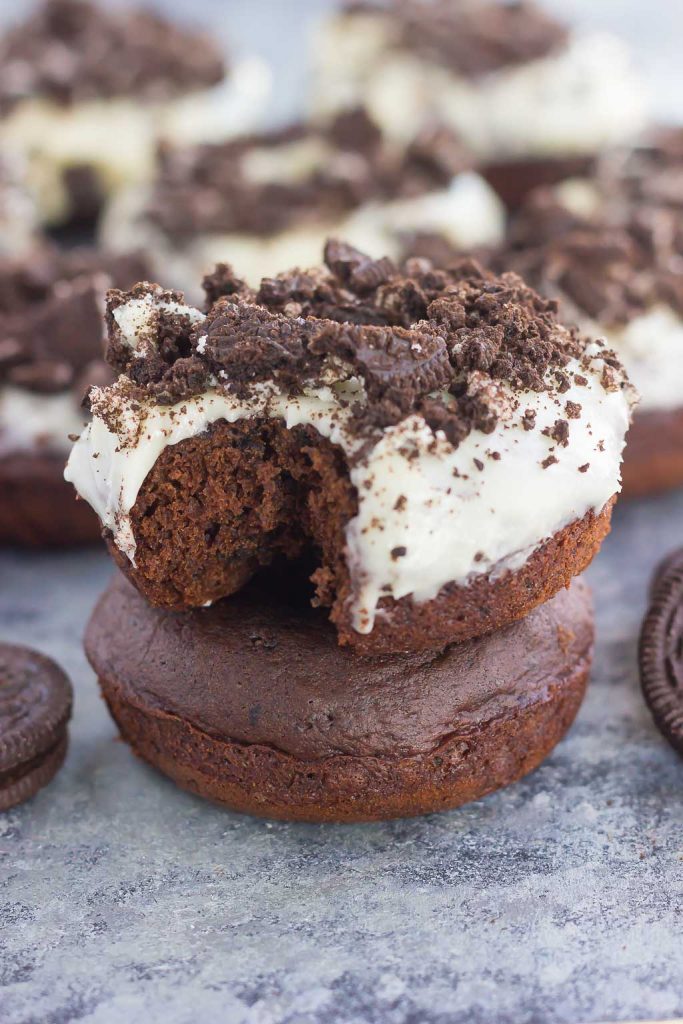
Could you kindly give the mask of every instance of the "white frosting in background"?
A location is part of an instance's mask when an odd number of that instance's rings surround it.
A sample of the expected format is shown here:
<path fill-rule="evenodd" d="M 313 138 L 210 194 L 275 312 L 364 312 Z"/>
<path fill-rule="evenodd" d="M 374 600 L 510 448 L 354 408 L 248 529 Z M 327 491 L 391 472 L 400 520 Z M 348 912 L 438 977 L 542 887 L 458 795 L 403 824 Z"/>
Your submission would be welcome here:
<path fill-rule="evenodd" d="M 244 154 L 241 160 L 241 170 L 246 180 L 256 185 L 275 183 L 293 184 L 305 181 L 317 168 L 325 167 L 334 158 L 340 158 L 332 145 L 321 136 L 312 135 L 284 144 L 275 146 L 255 145 Z M 355 162 L 355 155 L 349 153 L 344 156 Z"/>
<path fill-rule="evenodd" d="M 204 142 L 219 142 L 251 130 L 263 114 L 272 89 L 272 76 L 269 66 L 261 58 L 250 56 L 231 66 L 228 78 L 211 89 L 193 93 L 178 99 L 166 107 L 158 135 L 177 145 L 189 145 Z"/>
<path fill-rule="evenodd" d="M 311 94 L 314 113 L 325 116 L 362 102 L 386 134 L 408 142 L 427 123 L 436 120 L 451 126 L 474 152 L 484 159 L 561 156 L 591 154 L 633 136 L 645 125 L 644 87 L 631 65 L 627 49 L 614 37 L 597 33 L 573 35 L 566 48 L 549 56 L 472 79 L 466 78 L 437 63 L 431 63 L 393 45 L 387 18 L 368 15 L 331 18 L 314 47 L 316 71 Z"/>
<path fill-rule="evenodd" d="M 604 338 L 620 357 L 632 382 L 640 394 L 639 412 L 683 409 L 683 318 L 669 306 L 662 304 L 653 307 L 645 313 L 633 319 L 624 327 L 616 329 L 607 329 L 602 326 L 591 325 L 590 330 Z"/>
<path fill-rule="evenodd" d="M 38 217 L 35 202 L 25 188 L 24 181 L 26 174 L 25 161 L 3 154 L 0 160 L 0 256 L 16 257 L 28 253 L 36 243 L 38 228 Z"/>
<path fill-rule="evenodd" d="M 249 129 L 263 108 L 268 91 L 268 73 L 256 61 L 238 65 L 224 83 L 212 89 L 198 91 L 172 101 L 154 104 L 141 102 L 129 97 L 95 100 L 64 106 L 43 98 L 26 98 L 0 121 L 0 145 L 4 151 L 18 154 L 28 160 L 28 183 L 37 198 L 42 219 L 49 223 L 64 216 L 67 200 L 62 177 L 65 169 L 80 163 L 96 167 L 106 192 L 111 193 L 125 186 L 150 180 L 154 169 L 157 143 L 165 137 L 178 144 L 229 137 Z"/>
<path fill-rule="evenodd" d="M 578 316 L 581 328 L 590 335 L 603 337 L 619 356 L 640 396 L 639 408 L 641 412 L 678 409 L 683 408 L 683 319 L 677 311 L 662 303 L 653 306 L 621 328 L 610 327 L 585 317 Z M 559 202 L 576 216 L 589 219 L 601 213 L 610 198 L 601 192 L 596 182 L 588 179 L 570 179 L 554 187 L 553 191 Z M 576 306 L 572 304 L 573 312 L 580 313 Z"/>
<path fill-rule="evenodd" d="M 132 190 L 112 202 L 104 218 L 101 237 L 104 246 L 113 251 L 124 252 L 143 245 L 153 259 L 156 274 L 175 288 L 181 288 L 193 299 L 201 299 L 200 283 L 203 276 L 219 262 L 230 262 L 247 282 L 257 287 L 263 277 L 274 276 L 287 267 L 308 267 L 318 264 L 325 241 L 330 237 L 338 237 L 375 257 L 390 256 L 398 259 L 402 249 L 401 236 L 415 232 L 437 232 L 463 251 L 478 245 L 494 244 L 503 238 L 505 215 L 501 201 L 480 175 L 470 172 L 465 172 L 454 177 L 449 187 L 411 198 L 385 203 L 376 202 L 365 204 L 343 219 L 332 222 L 299 223 L 295 228 L 270 237 L 239 234 L 200 235 L 180 248 L 143 218 L 148 195 L 145 190 Z"/>
<path fill-rule="evenodd" d="M 622 390 L 605 391 L 600 381 L 604 362 L 596 345 L 588 352 L 593 356 L 586 387 L 573 384 L 564 395 L 532 392 L 514 395 L 502 385 L 489 397 L 499 408 L 498 426 L 488 435 L 474 429 L 456 449 L 417 414 L 377 433 L 375 445 L 349 471 L 358 495 L 358 515 L 346 526 L 347 560 L 353 588 L 352 621 L 359 632 L 371 632 L 379 598 L 388 593 L 396 599 L 411 593 L 418 602 L 430 599 L 450 580 L 464 585 L 475 574 L 519 568 L 545 539 L 591 510 L 600 510 L 620 488 L 620 455 L 629 421 L 629 401 Z M 254 385 L 247 399 L 239 399 L 217 386 L 203 395 L 169 407 L 126 402 L 126 379 L 108 389 L 95 390 L 93 401 L 94 418 L 72 450 L 65 475 L 113 533 L 116 543 L 133 561 L 135 543 L 129 515 L 144 480 L 165 447 L 201 433 L 216 420 L 235 421 L 259 415 L 283 419 L 289 428 L 308 423 L 352 457 L 361 442 L 347 429 L 349 411 L 339 398 L 353 389 L 356 402 L 365 396 L 359 381 L 349 377 L 335 385 L 308 390 L 301 398 L 284 394 L 273 383 Z M 569 445 L 565 449 L 541 432 L 563 416 L 567 400 L 582 405 L 581 418 L 569 420 Z M 117 411 L 118 433 L 111 432 L 97 412 L 100 402 L 103 409 Z M 521 417 L 528 408 L 536 413 L 536 428 L 525 431 Z M 486 385 L 473 373 L 468 384 L 472 394 Z M 551 453 L 559 460 L 546 468 L 541 465 Z M 567 371 L 579 370 L 579 365 L 570 363 Z"/>
<path fill-rule="evenodd" d="M 28 451 L 37 449 L 60 453 L 66 455 L 72 446 L 68 435 L 78 434 L 82 431 L 86 418 L 71 391 L 52 395 L 39 394 L 11 386 L 5 386 L 0 389 L 0 456 L 20 451 Z"/>
<path fill-rule="evenodd" d="M 592 178 L 575 177 L 567 179 L 554 186 L 552 190 L 560 203 L 571 213 L 580 218 L 590 218 L 599 213 L 604 201 L 596 180 Z"/>

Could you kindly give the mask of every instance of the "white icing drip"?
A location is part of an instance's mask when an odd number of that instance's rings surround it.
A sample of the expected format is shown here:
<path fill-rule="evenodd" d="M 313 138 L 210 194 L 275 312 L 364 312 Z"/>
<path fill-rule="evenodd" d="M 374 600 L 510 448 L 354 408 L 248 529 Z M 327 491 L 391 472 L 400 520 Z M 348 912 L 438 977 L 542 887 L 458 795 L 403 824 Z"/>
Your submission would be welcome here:
<path fill-rule="evenodd" d="M 378 601 L 386 593 L 397 599 L 411 593 L 418 602 L 433 598 L 446 582 L 464 584 L 475 574 L 519 568 L 545 539 L 591 510 L 600 510 L 620 488 L 619 465 L 629 417 L 629 401 L 622 390 L 604 390 L 600 379 L 604 364 L 595 346 L 586 387 L 573 383 L 565 394 L 528 392 L 515 396 L 504 385 L 486 389 L 501 414 L 495 430 L 488 435 L 474 429 L 455 450 L 441 432 L 435 432 L 416 414 L 378 433 L 373 447 L 358 461 L 351 460 L 350 478 L 358 493 L 358 514 L 346 525 L 347 559 L 353 590 L 352 610 L 354 629 L 364 633 L 372 631 Z M 356 380 L 312 390 L 297 398 L 281 393 L 275 385 L 254 385 L 248 398 L 242 400 L 217 387 L 201 396 L 169 407 L 128 404 L 125 379 L 111 388 L 94 392 L 94 418 L 74 447 L 65 474 L 113 533 L 117 544 L 133 561 L 136 547 L 129 515 L 142 483 L 165 447 L 201 433 L 216 420 L 231 422 L 255 416 L 281 417 L 289 429 L 299 424 L 311 425 L 352 458 L 360 441 L 348 429 L 349 411 L 340 400 L 340 388 L 355 389 L 356 401 L 364 396 Z M 563 416 L 567 400 L 582 405 L 581 418 L 569 420 L 569 447 L 563 448 L 541 432 Z M 521 417 L 527 408 L 536 412 L 536 429 L 525 431 Z M 98 413 L 99 407 L 121 425 L 113 434 Z M 473 373 L 469 389 L 481 389 L 482 381 Z M 545 469 L 542 464 L 551 453 L 558 459 Z M 569 363 L 568 371 L 580 370 L 577 363 Z"/>

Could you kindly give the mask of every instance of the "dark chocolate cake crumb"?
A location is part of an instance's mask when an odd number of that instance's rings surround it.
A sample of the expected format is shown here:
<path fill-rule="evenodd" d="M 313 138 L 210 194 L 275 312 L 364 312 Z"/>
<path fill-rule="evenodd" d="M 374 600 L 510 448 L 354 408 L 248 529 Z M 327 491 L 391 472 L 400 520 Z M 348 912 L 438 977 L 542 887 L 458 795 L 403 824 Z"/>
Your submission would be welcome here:
<path fill-rule="evenodd" d="M 160 16 L 146 10 L 115 11 L 91 0 L 45 0 L 41 7 L 26 20 L 9 29 L 0 41 L 0 113 L 6 113 L 26 98 L 40 96 L 59 104 L 66 105 L 102 98 L 129 96 L 142 101 L 157 102 L 217 84 L 226 76 L 223 56 L 210 37 L 175 25 Z"/>

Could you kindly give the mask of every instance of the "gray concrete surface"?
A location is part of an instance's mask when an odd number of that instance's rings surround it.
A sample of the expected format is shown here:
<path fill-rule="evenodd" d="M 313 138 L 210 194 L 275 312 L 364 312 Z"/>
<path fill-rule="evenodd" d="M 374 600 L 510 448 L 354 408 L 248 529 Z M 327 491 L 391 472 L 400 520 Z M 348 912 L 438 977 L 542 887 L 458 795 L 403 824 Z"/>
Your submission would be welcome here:
<path fill-rule="evenodd" d="M 683 540 L 683 494 L 618 507 L 614 531 L 590 574 L 598 605 L 599 641 L 593 683 L 574 729 L 538 773 L 507 791 L 445 816 L 361 827 L 301 826 L 261 822 L 226 813 L 190 797 L 135 761 L 116 737 L 80 648 L 82 626 L 111 569 L 102 553 L 42 556 L 0 552 L 0 639 L 31 644 L 56 657 L 73 677 L 77 698 L 70 755 L 56 782 L 28 805 L 0 817 L 0 1024 L 197 1024 L 571 1024 L 683 1015 L 683 764 L 658 735 L 638 691 L 635 650 L 648 576 L 659 555 Z M 276 63 L 278 84 L 270 118 L 281 121 L 294 111 L 305 90 L 305 68 L 300 59 L 300 35 L 331 0 L 167 0 L 167 4 L 188 17 L 208 17 L 243 50 L 254 48 Z M 551 0 L 561 11 L 617 29 L 637 47 L 637 57 L 650 81 L 659 115 L 680 118 L 683 4 L 674 0 Z M 15 0 L 0 0 L 0 18 L 26 9 Z"/>
<path fill-rule="evenodd" d="M 352 827 L 273 824 L 226 813 L 178 790 L 135 760 L 117 738 L 79 646 L 83 624 L 111 569 L 105 555 L 0 555 L 0 639 L 33 644 L 58 659 L 73 678 L 77 697 L 70 755 L 57 780 L 31 803 L 0 817 L 0 1023 L 5 1024 L 157 1024 L 552 1024 L 683 1016 L 683 763 L 657 733 L 639 693 L 636 665 L 636 642 L 650 569 L 662 553 L 683 541 L 683 494 L 618 507 L 614 531 L 589 575 L 597 598 L 599 637 L 594 679 L 574 729 L 540 770 L 519 785 L 458 811 L 418 820 Z"/>

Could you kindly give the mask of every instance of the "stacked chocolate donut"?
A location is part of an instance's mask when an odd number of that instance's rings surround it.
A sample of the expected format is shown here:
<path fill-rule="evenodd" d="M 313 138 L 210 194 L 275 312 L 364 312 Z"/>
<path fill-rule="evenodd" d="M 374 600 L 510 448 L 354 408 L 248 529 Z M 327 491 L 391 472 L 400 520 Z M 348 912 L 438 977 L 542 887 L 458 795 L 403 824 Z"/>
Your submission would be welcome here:
<path fill-rule="evenodd" d="M 222 264 L 205 280 L 206 308 L 188 306 L 182 294 L 148 284 L 108 295 L 108 363 L 120 375 L 113 385 L 91 390 L 92 421 L 73 448 L 66 475 L 99 515 L 111 553 L 122 571 L 101 600 L 88 627 L 86 649 L 121 732 L 139 755 L 191 790 L 236 809 L 275 817 L 314 820 L 368 820 L 454 807 L 515 780 L 538 765 L 572 722 L 587 682 L 593 642 L 592 610 L 585 583 L 571 580 L 588 565 L 608 530 L 633 394 L 617 358 L 604 345 L 560 324 L 554 307 L 512 274 L 495 277 L 468 260 L 441 272 L 424 260 L 372 260 L 344 243 L 329 242 L 323 268 L 283 273 L 252 288 Z"/>

